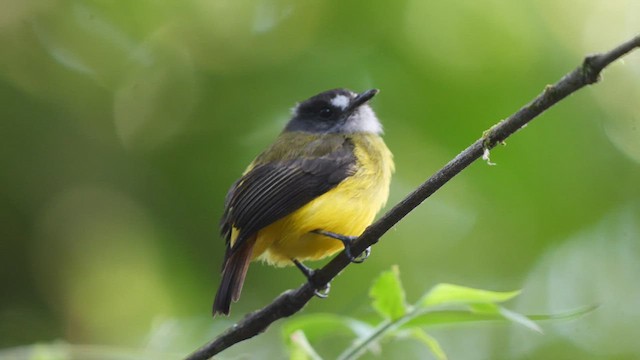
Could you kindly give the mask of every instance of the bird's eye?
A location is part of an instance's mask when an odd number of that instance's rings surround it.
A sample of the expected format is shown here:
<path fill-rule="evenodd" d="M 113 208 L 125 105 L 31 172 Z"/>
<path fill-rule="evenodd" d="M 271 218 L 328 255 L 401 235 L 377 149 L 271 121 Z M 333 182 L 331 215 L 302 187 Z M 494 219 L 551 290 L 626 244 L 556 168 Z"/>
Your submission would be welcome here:
<path fill-rule="evenodd" d="M 321 117 L 326 118 L 330 117 L 333 113 L 333 111 L 332 109 L 328 107 L 323 107 L 325 108 L 320 109 L 319 114 Z"/>

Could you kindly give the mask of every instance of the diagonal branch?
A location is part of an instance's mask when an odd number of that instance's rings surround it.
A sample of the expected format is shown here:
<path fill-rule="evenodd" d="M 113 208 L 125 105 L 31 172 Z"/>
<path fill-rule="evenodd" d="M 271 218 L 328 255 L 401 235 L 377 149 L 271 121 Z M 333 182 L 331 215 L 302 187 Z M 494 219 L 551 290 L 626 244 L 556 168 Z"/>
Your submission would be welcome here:
<path fill-rule="evenodd" d="M 569 95 L 587 85 L 597 82 L 600 78 L 600 72 L 610 64 L 636 48 L 640 48 L 640 34 L 608 52 L 585 57 L 582 65 L 563 77 L 555 84 L 546 86 L 543 92 L 532 101 L 507 118 L 490 128 L 485 134 L 457 156 L 378 220 L 366 229 L 352 246 L 353 253 L 360 254 L 368 247 L 378 242 L 385 233 L 416 207 L 469 165 L 482 156 L 484 152 L 496 146 L 543 112 Z M 272 303 L 261 309 L 248 314 L 240 321 L 228 329 L 216 338 L 188 356 L 185 360 L 194 360 L 207 359 L 237 343 L 264 332 L 271 323 L 300 311 L 314 295 L 314 285 L 320 289 L 327 284 L 350 263 L 343 251 L 313 275 L 313 285 L 308 282 L 293 290 L 288 290 L 276 298 Z"/>

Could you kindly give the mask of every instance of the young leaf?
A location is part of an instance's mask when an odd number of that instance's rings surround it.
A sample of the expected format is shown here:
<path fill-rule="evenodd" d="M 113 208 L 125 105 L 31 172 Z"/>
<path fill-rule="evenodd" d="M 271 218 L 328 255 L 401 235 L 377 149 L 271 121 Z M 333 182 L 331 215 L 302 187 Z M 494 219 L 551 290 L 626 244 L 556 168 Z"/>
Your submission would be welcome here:
<path fill-rule="evenodd" d="M 499 307 L 494 303 L 475 303 L 469 305 L 470 310 L 474 313 L 480 314 L 491 315 L 501 315 Z"/>
<path fill-rule="evenodd" d="M 560 320 L 569 320 L 576 319 L 594 311 L 600 306 L 598 305 L 589 305 L 591 306 L 586 306 L 566 312 L 554 314 L 545 314 L 527 315 L 528 318 L 537 321 Z"/>
<path fill-rule="evenodd" d="M 419 314 L 400 326 L 400 329 L 409 329 L 415 327 L 429 327 L 445 325 L 457 325 L 467 323 L 474 323 L 490 321 L 506 321 L 502 315 L 498 314 L 475 313 L 468 310 L 439 310 L 437 311 L 427 311 L 419 312 Z"/>
<path fill-rule="evenodd" d="M 512 322 L 520 324 L 532 330 L 542 334 L 543 332 L 539 325 L 537 324 L 526 316 L 522 314 L 509 310 L 503 307 L 499 307 L 500 314 Z"/>
<path fill-rule="evenodd" d="M 416 328 L 411 330 L 411 336 L 420 341 L 427 346 L 432 353 L 433 353 L 437 360 L 447 360 L 447 356 L 437 340 L 431 336 L 421 329 Z"/>
<path fill-rule="evenodd" d="M 383 272 L 375 281 L 369 293 L 373 300 L 372 306 L 381 316 L 387 319 L 394 320 L 403 316 L 407 311 L 407 305 L 405 299 L 405 293 L 399 278 L 399 271 L 397 266 L 393 266 L 391 270 Z"/>
<path fill-rule="evenodd" d="M 468 310 L 454 310 L 420 311 L 417 316 L 402 324 L 399 329 L 410 329 L 416 327 L 430 327 L 442 325 L 452 325 L 468 323 L 475 323 L 492 321 L 493 322 L 502 322 L 506 321 L 505 317 L 499 310 L 495 313 L 491 311 L 475 311 L 477 306 L 472 306 L 473 312 Z M 525 315 L 529 319 L 535 321 L 566 320 L 570 320 L 578 318 L 587 314 L 595 310 L 598 306 L 589 306 L 562 313 L 552 314 L 543 314 Z"/>
<path fill-rule="evenodd" d="M 518 295 L 521 291 L 497 292 L 466 287 L 450 284 L 438 284 L 419 301 L 418 305 L 426 308 L 441 305 L 466 305 L 478 303 L 494 303 L 503 302 L 513 298 Z"/>

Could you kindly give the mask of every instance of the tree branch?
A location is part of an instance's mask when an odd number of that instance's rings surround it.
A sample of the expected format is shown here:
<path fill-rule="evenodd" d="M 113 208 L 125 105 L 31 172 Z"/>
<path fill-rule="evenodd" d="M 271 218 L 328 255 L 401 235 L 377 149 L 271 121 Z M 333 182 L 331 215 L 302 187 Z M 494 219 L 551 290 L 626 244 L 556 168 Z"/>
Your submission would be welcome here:
<path fill-rule="evenodd" d="M 634 49 L 640 47 L 640 35 L 607 52 L 586 57 L 582 65 L 563 77 L 556 84 L 546 86 L 543 92 L 532 101 L 507 118 L 492 127 L 479 139 L 462 152 L 378 220 L 366 229 L 353 245 L 352 251 L 357 255 L 368 247 L 378 242 L 381 236 L 441 187 L 473 162 L 482 156 L 485 151 L 491 149 L 524 126 L 547 109 L 574 92 L 599 80 L 601 71 L 610 64 Z M 190 360 L 207 359 L 237 343 L 264 332 L 271 323 L 300 311 L 314 295 L 314 286 L 321 288 L 327 284 L 351 263 L 342 252 L 314 274 L 313 279 L 314 285 L 308 282 L 293 290 L 288 290 L 276 298 L 272 303 L 261 309 L 248 314 L 240 321 L 228 329 L 216 338 L 191 354 L 185 359 Z"/>

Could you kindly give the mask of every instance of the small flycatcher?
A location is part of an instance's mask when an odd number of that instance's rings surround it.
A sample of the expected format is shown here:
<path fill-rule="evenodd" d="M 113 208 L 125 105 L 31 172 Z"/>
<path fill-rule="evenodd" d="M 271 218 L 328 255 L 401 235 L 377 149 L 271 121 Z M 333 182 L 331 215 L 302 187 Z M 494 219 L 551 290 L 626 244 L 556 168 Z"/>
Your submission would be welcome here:
<path fill-rule="evenodd" d="M 379 91 L 374 89 L 358 94 L 345 89 L 335 89 L 318 94 L 298 104 L 293 110 L 292 118 L 275 141 L 249 165 L 242 177 L 233 184 L 226 197 L 224 214 L 221 220 L 221 233 L 227 242 L 222 272 L 222 280 L 213 304 L 213 314 L 229 314 L 231 302 L 239 299 L 250 262 L 256 258 L 276 266 L 296 265 L 309 277 L 310 272 L 301 262 L 307 260 L 317 260 L 331 255 L 344 248 L 347 256 L 353 261 L 357 261 L 350 252 L 350 242 L 362 233 L 387 201 L 391 177 L 394 167 L 391 153 L 381 138 L 382 126 L 368 103 Z"/>

